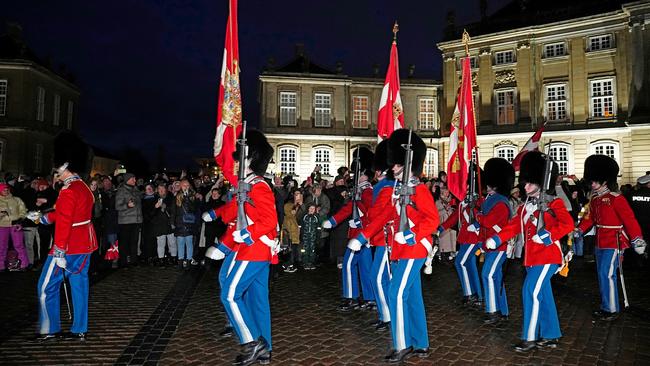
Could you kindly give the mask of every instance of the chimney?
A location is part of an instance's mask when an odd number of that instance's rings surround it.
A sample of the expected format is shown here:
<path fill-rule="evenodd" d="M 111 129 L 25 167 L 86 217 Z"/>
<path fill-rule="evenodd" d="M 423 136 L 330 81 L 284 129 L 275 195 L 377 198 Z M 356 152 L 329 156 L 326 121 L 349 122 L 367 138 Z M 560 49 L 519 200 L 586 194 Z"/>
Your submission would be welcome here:
<path fill-rule="evenodd" d="M 298 57 L 303 57 L 304 55 L 304 44 L 302 43 L 296 43 L 295 46 L 295 56 Z"/>
<path fill-rule="evenodd" d="M 414 75 L 415 68 L 415 64 L 410 64 L 408 67 L 408 78 L 412 78 Z"/>
<path fill-rule="evenodd" d="M 343 62 L 341 61 L 337 61 L 336 64 L 336 74 L 340 74 L 339 75 L 343 73 Z"/>

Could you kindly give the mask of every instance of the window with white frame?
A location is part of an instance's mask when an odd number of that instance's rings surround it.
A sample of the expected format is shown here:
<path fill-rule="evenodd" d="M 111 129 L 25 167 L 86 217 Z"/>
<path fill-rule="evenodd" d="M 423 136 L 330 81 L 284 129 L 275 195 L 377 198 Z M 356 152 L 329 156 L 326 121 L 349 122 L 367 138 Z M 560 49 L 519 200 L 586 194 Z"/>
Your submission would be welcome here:
<path fill-rule="evenodd" d="M 424 167 L 423 172 L 426 177 L 432 178 L 437 176 L 439 168 L 438 165 L 438 150 L 431 148 L 427 148 L 423 169 Z"/>
<path fill-rule="evenodd" d="M 560 175 L 565 175 L 569 174 L 571 168 L 570 165 L 570 145 L 562 143 L 553 143 L 551 148 L 546 147 L 547 152 L 550 156 L 558 165 Z"/>
<path fill-rule="evenodd" d="M 59 94 L 55 94 L 54 100 L 53 117 L 53 124 L 54 126 L 58 126 L 60 122 L 60 110 L 61 98 Z"/>
<path fill-rule="evenodd" d="M 605 35 L 600 35 L 588 38 L 588 51 L 594 51 L 613 48 L 613 39 L 611 34 L 603 34 Z"/>
<path fill-rule="evenodd" d="M 591 154 L 605 155 L 618 161 L 619 153 L 619 143 L 616 141 L 599 141 L 591 144 Z"/>
<path fill-rule="evenodd" d="M 436 115 L 436 98 L 419 98 L 418 103 L 418 110 L 419 130 L 427 130 L 429 131 L 438 129 L 438 125 Z"/>
<path fill-rule="evenodd" d="M 37 115 L 36 117 L 37 121 L 44 121 L 45 99 L 45 90 L 44 88 L 39 86 L 37 89 Z"/>
<path fill-rule="evenodd" d="M 552 44 L 548 44 L 544 45 L 544 58 L 550 58 L 562 56 L 566 55 L 566 50 L 565 43 L 554 43 Z"/>
<path fill-rule="evenodd" d="M 514 159 L 517 153 L 517 150 L 515 146 L 509 145 L 504 145 L 496 147 L 495 152 L 495 156 L 499 158 L 502 158 L 506 160 L 511 163 Z"/>
<path fill-rule="evenodd" d="M 280 126 L 295 126 L 297 114 L 296 115 L 297 107 L 297 92 L 280 92 Z"/>
<path fill-rule="evenodd" d="M 514 51 L 512 50 L 506 50 L 508 51 L 503 51 L 495 52 L 495 65 L 509 64 L 514 62 Z"/>
<path fill-rule="evenodd" d="M 0 80 L 0 116 L 5 116 L 6 114 L 6 107 L 8 83 L 7 80 Z"/>
<path fill-rule="evenodd" d="M 368 128 L 369 122 L 369 100 L 368 96 L 353 96 L 353 119 L 352 124 L 353 128 L 360 128 L 364 129 Z"/>
<path fill-rule="evenodd" d="M 590 107 L 591 117 L 596 118 L 608 118 L 616 116 L 616 97 L 615 78 L 607 78 L 605 79 L 590 80 Z"/>
<path fill-rule="evenodd" d="M 331 171 L 332 157 L 332 149 L 329 147 L 324 147 L 315 147 L 313 151 L 314 151 L 314 166 L 320 166 L 321 170 L 321 174 L 324 175 L 329 176 Z"/>
<path fill-rule="evenodd" d="M 565 121 L 567 118 L 567 99 L 566 84 L 554 84 L 545 86 L 545 97 L 546 105 L 545 103 L 546 116 L 548 121 Z"/>
<path fill-rule="evenodd" d="M 72 130 L 73 120 L 74 104 L 72 101 L 68 101 L 67 116 L 67 128 L 70 130 Z"/>
<path fill-rule="evenodd" d="M 297 168 L 297 164 L 298 148 L 291 146 L 279 146 L 279 152 L 280 172 L 284 175 L 296 175 Z"/>
<path fill-rule="evenodd" d="M 330 127 L 331 123 L 331 94 L 320 93 L 316 93 L 314 97 L 314 115 L 315 127 Z"/>
<path fill-rule="evenodd" d="M 34 167 L 35 172 L 41 172 L 43 160 L 43 145 L 41 144 L 35 144 Z"/>
<path fill-rule="evenodd" d="M 496 90 L 495 92 L 496 106 L 497 104 L 496 115 L 497 125 L 510 125 L 514 124 L 515 120 L 515 89 L 505 89 L 503 90 Z"/>

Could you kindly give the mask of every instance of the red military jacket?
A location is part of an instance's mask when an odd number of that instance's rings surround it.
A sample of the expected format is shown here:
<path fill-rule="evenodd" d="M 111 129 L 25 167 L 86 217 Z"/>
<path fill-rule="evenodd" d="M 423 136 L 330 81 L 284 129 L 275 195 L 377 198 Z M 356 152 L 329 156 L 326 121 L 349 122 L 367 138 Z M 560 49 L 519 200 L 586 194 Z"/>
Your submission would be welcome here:
<path fill-rule="evenodd" d="M 236 259 L 243 261 L 270 261 L 274 260 L 271 248 L 274 246 L 277 233 L 278 222 L 273 191 L 262 177 L 251 175 L 245 180 L 252 185 L 249 196 L 252 202 L 245 203 L 245 210 L 248 221 L 247 229 L 253 242 L 251 245 L 240 243 Z"/>
<path fill-rule="evenodd" d="M 550 264 L 557 264 L 561 265 L 563 262 L 563 257 L 559 241 L 563 237 L 573 231 L 573 220 L 561 199 L 556 198 L 549 203 L 549 210 L 544 213 L 545 227 L 550 233 L 553 243 L 547 246 L 533 241 L 532 239 L 537 233 L 537 228 L 536 226 L 540 211 L 537 210 L 537 206 L 530 203 L 520 206 L 516 214 L 496 236 L 500 239 L 502 243 L 523 232 L 525 245 L 524 260 L 524 266 L 532 266 Z"/>
<path fill-rule="evenodd" d="M 361 214 L 361 221 L 363 227 L 368 223 L 368 211 L 372 203 L 372 187 L 369 183 L 362 186 L 361 200 L 357 202 L 357 206 Z M 338 223 L 351 218 L 353 203 L 351 199 L 336 213 L 331 217 Z M 360 231 L 360 228 L 349 228 L 348 235 L 349 239 L 356 237 Z"/>
<path fill-rule="evenodd" d="M 370 208 L 368 211 L 368 225 L 364 225 L 363 229 L 359 231 L 373 246 L 386 246 L 386 242 L 392 248 L 394 231 L 392 229 L 392 223 L 396 216 L 395 210 L 393 206 L 393 196 L 394 180 L 383 179 L 378 182 L 373 189 L 373 197 Z M 388 230 L 389 237 L 386 237 L 385 226 Z"/>
<path fill-rule="evenodd" d="M 510 207 L 508 203 L 508 199 L 504 196 L 497 193 L 493 193 L 488 195 L 481 205 L 481 210 L 476 217 L 476 218 L 480 225 L 479 240 L 483 242 L 494 235 L 499 233 L 508 222 L 511 216 Z M 504 242 L 494 250 L 491 250 L 484 247 L 483 250 L 488 251 L 506 251 L 507 247 L 507 242 Z"/>
<path fill-rule="evenodd" d="M 444 230 L 448 230 L 456 225 L 460 220 L 459 230 L 457 240 L 458 244 L 475 244 L 481 241 L 478 233 L 471 232 L 467 230 L 469 224 L 469 206 L 462 200 L 458 205 L 455 214 L 449 216 L 446 221 L 441 224 Z M 475 210 L 475 218 L 477 215 L 477 210 Z"/>
<path fill-rule="evenodd" d="M 606 192 L 606 193 L 592 197 L 589 207 L 589 213 L 583 218 L 578 227 L 583 232 L 587 232 L 592 226 L 596 226 L 596 241 L 598 248 L 605 249 L 617 249 L 619 244 L 621 249 L 627 248 L 631 239 L 642 237 L 642 232 L 633 212 L 630 207 L 627 201 L 620 193 L 614 192 Z"/>
<path fill-rule="evenodd" d="M 46 214 L 44 221 L 55 224 L 54 241 L 50 253 L 51 255 L 56 247 L 71 255 L 78 254 L 86 254 L 91 253 L 96 250 L 98 246 L 94 228 L 91 221 L 94 197 L 88 186 L 80 179 L 77 177 L 72 179 L 62 188 L 55 204 L 55 211 Z"/>

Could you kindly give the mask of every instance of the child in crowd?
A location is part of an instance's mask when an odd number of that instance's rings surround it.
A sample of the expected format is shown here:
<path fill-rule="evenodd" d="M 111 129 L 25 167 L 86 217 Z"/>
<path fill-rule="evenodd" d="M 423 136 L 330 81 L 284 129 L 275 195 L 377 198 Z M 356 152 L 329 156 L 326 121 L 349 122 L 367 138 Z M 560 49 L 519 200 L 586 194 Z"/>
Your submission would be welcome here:
<path fill-rule="evenodd" d="M 307 213 L 301 218 L 301 242 L 303 246 L 302 251 L 302 262 L 305 270 L 311 270 L 315 269 L 317 243 L 321 235 L 320 220 L 317 214 L 317 209 L 315 204 L 310 204 Z"/>

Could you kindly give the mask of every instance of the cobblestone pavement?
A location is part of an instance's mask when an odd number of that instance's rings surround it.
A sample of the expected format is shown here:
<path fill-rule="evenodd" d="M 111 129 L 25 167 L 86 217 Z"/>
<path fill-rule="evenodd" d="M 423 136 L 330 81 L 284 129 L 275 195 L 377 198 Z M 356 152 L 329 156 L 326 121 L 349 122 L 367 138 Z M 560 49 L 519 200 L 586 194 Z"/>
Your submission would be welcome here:
<path fill-rule="evenodd" d="M 91 287 L 89 339 L 86 343 L 65 342 L 43 345 L 30 342 L 36 331 L 36 310 L 35 287 L 38 273 L 13 273 L 0 276 L 0 289 L 3 295 L 0 301 L 0 364 L 97 364 L 226 365 L 233 360 L 239 349 L 236 338 L 219 338 L 225 320 L 219 300 L 216 268 L 198 269 L 186 273 L 170 268 L 137 267 L 108 273 Z M 432 355 L 426 359 L 409 359 L 407 364 L 432 365 L 482 363 L 493 364 L 650 365 L 650 289 L 647 285 L 648 269 L 625 268 L 631 307 L 618 320 L 609 323 L 592 321 L 591 312 L 597 308 L 598 297 L 594 263 L 576 260 L 567 279 L 554 277 L 554 287 L 563 335 L 559 348 L 552 350 L 537 350 L 523 356 L 510 350 L 521 330 L 521 308 L 520 291 L 523 274 L 516 261 L 510 264 L 506 279 L 511 316 L 509 321 L 496 326 L 482 324 L 482 311 L 466 308 L 460 304 L 460 291 L 455 272 L 449 264 L 438 263 L 432 276 L 422 276 Z M 348 313 L 338 313 L 340 275 L 335 268 L 326 266 L 315 271 L 282 274 L 273 284 L 271 292 L 273 327 L 273 365 L 378 365 L 390 346 L 390 333 L 377 333 L 368 325 L 377 318 L 375 312 L 358 310 Z"/>

